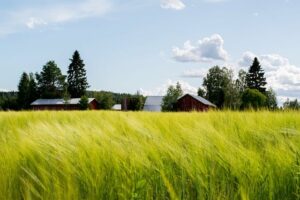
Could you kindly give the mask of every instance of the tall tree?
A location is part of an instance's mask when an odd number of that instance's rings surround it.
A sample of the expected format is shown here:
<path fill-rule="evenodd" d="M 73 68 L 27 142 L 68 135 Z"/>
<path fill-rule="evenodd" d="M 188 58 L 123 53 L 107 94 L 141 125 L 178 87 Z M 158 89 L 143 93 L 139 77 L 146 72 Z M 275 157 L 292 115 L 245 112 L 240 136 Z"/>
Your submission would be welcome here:
<path fill-rule="evenodd" d="M 24 72 L 21 77 L 18 87 L 18 94 L 17 101 L 19 109 L 29 109 L 32 102 L 37 99 L 38 96 L 37 91 L 35 79 L 34 75 L 31 72 L 28 76 L 28 74 Z"/>
<path fill-rule="evenodd" d="M 225 92 L 226 88 L 230 81 L 230 79 L 228 69 L 224 68 L 221 69 L 219 66 L 216 66 L 211 68 L 206 76 L 203 81 L 203 86 L 206 92 L 206 98 L 213 103 L 218 107 L 221 108 L 224 106 L 225 96 Z"/>
<path fill-rule="evenodd" d="M 28 108 L 29 101 L 28 103 L 29 96 L 29 88 L 30 80 L 29 75 L 25 72 L 23 72 L 20 79 L 18 86 L 18 93 L 17 102 L 19 106 L 20 109 L 24 109 Z"/>
<path fill-rule="evenodd" d="M 41 98 L 62 98 L 66 85 L 65 81 L 66 77 L 67 76 L 62 75 L 61 71 L 57 65 L 54 61 L 49 61 L 44 65 L 42 70 L 40 74 L 36 73 L 37 84 L 38 90 Z"/>
<path fill-rule="evenodd" d="M 236 81 L 236 85 L 241 95 L 244 92 L 247 87 L 246 76 L 247 76 L 247 72 L 242 69 L 240 71 L 239 69 L 238 75 L 238 79 Z"/>
<path fill-rule="evenodd" d="M 178 81 L 175 87 L 171 85 L 168 89 L 167 92 L 166 96 L 163 97 L 162 110 L 163 111 L 176 111 L 177 109 L 177 99 L 181 96 L 183 95 L 183 91 L 179 82 Z"/>
<path fill-rule="evenodd" d="M 241 97 L 240 93 L 239 86 L 237 83 L 238 80 L 234 80 L 234 78 L 233 71 L 226 68 L 223 68 L 223 70 L 227 79 L 224 86 L 224 102 L 223 107 L 228 109 L 232 109 L 235 110 L 240 108 L 241 102 Z"/>
<path fill-rule="evenodd" d="M 68 90 L 72 98 L 77 98 L 82 96 L 85 95 L 86 90 L 89 86 L 88 85 L 86 74 L 85 65 L 83 61 L 80 56 L 79 52 L 76 50 L 73 55 L 72 59 L 70 59 L 71 62 L 69 66 L 68 72 L 68 76 L 67 80 L 68 84 Z"/>
<path fill-rule="evenodd" d="M 271 88 L 269 88 L 266 92 L 265 96 L 267 97 L 266 101 L 266 105 L 268 109 L 272 110 L 276 110 L 278 107 L 278 105 L 275 91 Z"/>
<path fill-rule="evenodd" d="M 251 89 L 256 89 L 263 93 L 267 92 L 266 91 L 265 85 L 267 84 L 266 79 L 264 75 L 265 74 L 264 71 L 261 66 L 257 58 L 255 56 L 253 63 L 250 67 L 250 68 L 246 76 L 247 87 Z"/>

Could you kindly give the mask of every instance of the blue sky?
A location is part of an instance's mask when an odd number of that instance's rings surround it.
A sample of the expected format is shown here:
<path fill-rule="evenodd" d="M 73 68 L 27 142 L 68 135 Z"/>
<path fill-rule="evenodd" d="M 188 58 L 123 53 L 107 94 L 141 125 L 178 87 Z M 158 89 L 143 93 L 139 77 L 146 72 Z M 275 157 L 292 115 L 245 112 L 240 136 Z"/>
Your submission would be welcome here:
<path fill-rule="evenodd" d="M 255 55 L 259 58 L 265 71 L 270 86 L 275 89 L 281 102 L 287 98 L 300 98 L 300 46 L 300 22 L 300 2 L 295 0 L 158 0 L 21 0 L 13 0 L 1 3 L 0 12 L 0 90 L 16 90 L 21 72 L 39 72 L 44 64 L 49 60 L 55 60 L 65 74 L 71 55 L 77 48 L 85 62 L 91 89 L 133 93 L 139 90 L 146 95 L 163 94 L 169 85 L 180 81 L 186 92 L 194 93 L 202 83 L 202 79 L 208 69 L 216 64 L 229 67 L 236 72 L 240 69 L 247 69 Z"/>

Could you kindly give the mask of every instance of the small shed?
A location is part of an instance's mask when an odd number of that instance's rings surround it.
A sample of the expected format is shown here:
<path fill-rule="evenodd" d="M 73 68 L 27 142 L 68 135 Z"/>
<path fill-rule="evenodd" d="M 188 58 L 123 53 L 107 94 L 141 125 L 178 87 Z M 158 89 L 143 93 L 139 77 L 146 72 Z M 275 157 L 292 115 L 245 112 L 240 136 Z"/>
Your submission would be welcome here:
<path fill-rule="evenodd" d="M 31 104 L 33 110 L 80 110 L 80 98 L 73 98 L 68 100 L 60 99 L 38 99 L 32 103 Z M 96 110 L 98 105 L 98 103 L 96 99 L 94 98 L 88 98 L 88 101 L 89 109 L 94 110 Z"/>
<path fill-rule="evenodd" d="M 122 105 L 120 104 L 115 104 L 111 109 L 115 111 L 121 111 L 122 109 Z"/>
<path fill-rule="evenodd" d="M 143 110 L 149 112 L 161 112 L 162 108 L 161 107 L 163 100 L 163 96 L 148 96 L 146 99 Z"/>
<path fill-rule="evenodd" d="M 185 112 L 196 111 L 202 112 L 203 111 L 207 111 L 211 108 L 216 108 L 216 105 L 213 104 L 207 100 L 202 97 L 189 94 L 186 94 L 178 98 L 177 102 L 178 110 L 179 111 Z"/>

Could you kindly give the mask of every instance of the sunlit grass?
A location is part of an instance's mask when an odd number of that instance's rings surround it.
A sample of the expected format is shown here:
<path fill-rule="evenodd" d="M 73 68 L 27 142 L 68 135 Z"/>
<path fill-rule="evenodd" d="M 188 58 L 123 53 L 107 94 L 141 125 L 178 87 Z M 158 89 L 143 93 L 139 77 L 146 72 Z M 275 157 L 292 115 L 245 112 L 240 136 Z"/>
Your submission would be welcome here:
<path fill-rule="evenodd" d="M 281 113 L 263 112 L 244 112 L 174 113 L 137 113 L 105 112 L 25 112 L 13 113 L 0 113 L 0 199 L 161 199 L 270 199 L 300 199 L 300 113 L 294 112 Z"/>

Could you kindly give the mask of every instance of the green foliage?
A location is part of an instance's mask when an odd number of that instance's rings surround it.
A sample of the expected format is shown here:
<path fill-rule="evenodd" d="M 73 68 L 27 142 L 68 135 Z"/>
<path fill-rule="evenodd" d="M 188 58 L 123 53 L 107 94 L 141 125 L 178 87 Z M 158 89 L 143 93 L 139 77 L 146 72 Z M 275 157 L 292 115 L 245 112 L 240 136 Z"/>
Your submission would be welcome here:
<path fill-rule="evenodd" d="M 139 111 L 143 109 L 145 99 L 144 99 L 142 95 L 136 94 L 138 95 L 134 95 L 128 98 L 127 99 L 127 110 L 132 111 Z"/>
<path fill-rule="evenodd" d="M 69 66 L 68 73 L 67 81 L 68 83 L 68 91 L 72 98 L 77 98 L 82 96 L 85 95 L 86 91 L 86 90 L 89 86 L 87 80 L 85 65 L 83 61 L 80 56 L 79 52 L 76 50 L 73 55 L 72 59 L 70 59 L 71 63 Z"/>
<path fill-rule="evenodd" d="M 236 86 L 238 89 L 241 95 L 244 92 L 247 87 L 247 83 L 246 79 L 247 75 L 247 72 L 242 69 L 238 72 L 238 79 L 236 81 Z"/>
<path fill-rule="evenodd" d="M 270 110 L 276 110 L 278 107 L 276 95 L 275 91 L 271 88 L 270 89 L 266 91 L 265 96 L 267 97 L 266 100 L 266 107 Z"/>
<path fill-rule="evenodd" d="M 18 87 L 18 96 L 17 101 L 19 110 L 20 109 L 28 109 L 30 108 L 30 104 L 38 98 L 37 86 L 36 84 L 34 75 L 32 73 L 28 75 L 28 74 L 24 72 L 21 77 Z"/>
<path fill-rule="evenodd" d="M 267 92 L 266 91 L 265 85 L 267 84 L 266 79 L 264 75 L 264 71 L 261 66 L 257 58 L 254 58 L 253 64 L 251 65 L 246 77 L 247 87 L 251 89 L 256 89 L 263 93 Z"/>
<path fill-rule="evenodd" d="M 179 82 L 177 82 L 176 87 L 172 86 L 172 85 L 168 88 L 166 96 L 163 97 L 162 110 L 163 111 L 177 111 L 177 99 L 184 94 L 183 93 L 181 86 Z"/>
<path fill-rule="evenodd" d="M 82 96 L 79 102 L 80 109 L 83 110 L 87 110 L 89 107 L 89 100 L 87 96 Z"/>
<path fill-rule="evenodd" d="M 13 92 L 0 92 L 0 110 L 18 110 L 19 108 L 18 101 L 17 103 L 18 96 L 18 92 L 17 92 L 11 91 Z"/>
<path fill-rule="evenodd" d="M 240 109 L 241 103 L 241 90 L 238 83 L 240 82 L 240 79 L 234 80 L 233 77 L 233 71 L 226 68 L 223 68 L 224 73 L 227 78 L 227 82 L 226 80 L 223 90 L 224 90 L 224 99 L 223 108 L 229 109 L 236 110 Z"/>
<path fill-rule="evenodd" d="M 65 80 L 66 76 L 62 75 L 61 71 L 58 67 L 54 61 L 50 61 L 45 64 L 40 74 L 36 74 L 38 90 L 41 98 L 62 98 L 64 92 L 67 85 L 66 86 Z"/>
<path fill-rule="evenodd" d="M 218 108 L 222 108 L 224 106 L 225 98 L 226 87 L 227 87 L 231 80 L 230 74 L 231 72 L 226 68 L 222 68 L 222 69 L 218 66 L 216 66 L 211 68 L 206 76 L 203 81 L 203 87 L 205 88 L 206 94 L 206 98 L 211 102 L 217 106 Z"/>
<path fill-rule="evenodd" d="M 20 112 L 0 113 L 0 153 L 0 199 L 10 200 L 21 199 L 133 199 L 187 199 L 208 200 L 221 199 L 230 200 L 251 199 L 255 200 L 276 199 L 297 199 L 300 195 L 299 185 L 300 173 L 300 120 L 298 112 L 234 112 L 182 113 L 166 113 L 80 112 Z"/>
<path fill-rule="evenodd" d="M 296 99 L 292 101 L 291 102 L 288 98 L 286 102 L 284 102 L 283 107 L 285 110 L 300 110 L 300 104 L 297 99 Z"/>
<path fill-rule="evenodd" d="M 108 92 L 102 92 L 104 93 L 100 93 L 95 96 L 96 99 L 99 103 L 99 109 L 108 110 L 110 110 L 115 103 L 115 101 L 114 101 L 112 93 Z"/>
<path fill-rule="evenodd" d="M 25 109 L 29 107 L 30 102 L 28 102 L 29 98 L 29 87 L 30 79 L 28 74 L 24 72 L 23 72 L 21 76 L 20 81 L 18 87 L 18 101 L 17 99 L 20 109 Z"/>
<path fill-rule="evenodd" d="M 242 96 L 242 106 L 244 109 L 248 109 L 251 108 L 256 109 L 264 107 L 266 104 L 267 97 L 262 93 L 259 91 L 255 89 L 248 89 L 250 88 L 246 89 Z"/>
<path fill-rule="evenodd" d="M 206 91 L 202 88 L 200 87 L 197 92 L 198 96 L 203 97 L 205 98 L 206 96 Z"/>

